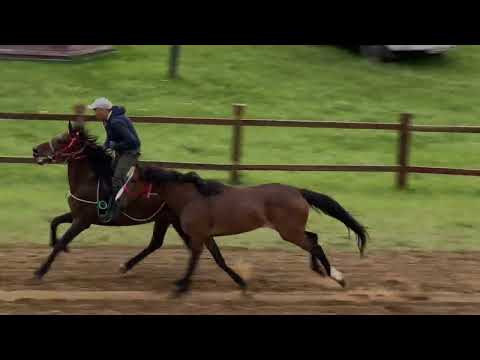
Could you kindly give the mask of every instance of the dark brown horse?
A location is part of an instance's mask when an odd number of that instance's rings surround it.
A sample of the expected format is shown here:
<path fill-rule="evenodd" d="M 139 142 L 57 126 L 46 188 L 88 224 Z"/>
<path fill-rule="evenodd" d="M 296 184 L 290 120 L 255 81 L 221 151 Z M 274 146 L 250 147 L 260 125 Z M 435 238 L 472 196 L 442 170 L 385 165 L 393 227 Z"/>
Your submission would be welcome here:
<path fill-rule="evenodd" d="M 54 162 L 67 163 L 70 189 L 69 204 L 71 211 L 52 220 L 50 238 L 53 249 L 47 260 L 35 273 L 36 277 L 41 278 L 46 274 L 57 255 L 63 251 L 67 252 L 69 243 L 77 236 L 92 225 L 106 226 L 99 221 L 97 207 L 102 187 L 100 181 L 109 182 L 112 176 L 111 162 L 112 158 L 96 142 L 95 137 L 89 135 L 83 127 L 73 128 L 69 122 L 69 131 L 45 143 L 36 146 L 33 150 L 33 156 L 37 163 L 42 165 Z M 128 199 L 128 205 L 123 213 L 116 222 L 107 226 L 127 226 L 139 225 L 154 222 L 154 229 L 151 241 L 147 248 L 121 266 L 121 272 L 126 272 L 130 270 L 139 262 L 162 246 L 167 229 L 171 224 L 189 248 L 191 239 L 182 231 L 178 217 L 171 211 L 161 195 L 155 193 L 155 189 L 139 179 L 137 170 L 128 185 L 124 187 L 122 198 Z M 206 245 L 218 265 L 242 288 L 246 287 L 245 281 L 227 265 L 218 247 L 213 238 L 209 238 Z M 70 227 L 58 242 L 56 233 L 59 225 L 64 223 L 71 223 Z"/>
<path fill-rule="evenodd" d="M 344 276 L 330 264 L 323 250 L 319 244 L 317 235 L 305 230 L 311 206 L 342 222 L 357 235 L 358 246 L 362 256 L 366 245 L 367 233 L 364 227 L 358 222 L 336 201 L 325 195 L 280 184 L 273 184 L 249 187 L 232 187 L 216 182 L 202 180 L 198 175 L 191 173 L 186 175 L 157 168 L 145 168 L 142 175 L 143 180 L 159 185 L 156 190 L 176 216 L 180 218 L 181 227 L 191 240 L 190 245 L 191 255 L 185 276 L 177 282 L 177 292 L 182 293 L 189 289 L 192 275 L 204 246 L 208 244 L 213 236 L 224 236 L 245 233 L 260 228 L 270 228 L 277 231 L 284 240 L 292 243 L 310 253 L 312 269 L 322 275 L 326 274 L 341 285 L 345 286 Z"/>

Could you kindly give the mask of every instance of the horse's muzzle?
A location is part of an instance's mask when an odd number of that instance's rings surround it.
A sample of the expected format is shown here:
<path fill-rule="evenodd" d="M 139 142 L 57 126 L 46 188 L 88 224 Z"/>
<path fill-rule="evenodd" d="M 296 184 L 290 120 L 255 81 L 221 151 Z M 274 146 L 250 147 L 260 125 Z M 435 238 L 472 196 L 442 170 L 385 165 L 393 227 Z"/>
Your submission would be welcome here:
<path fill-rule="evenodd" d="M 42 165 L 53 162 L 51 161 L 53 160 L 49 157 L 41 156 L 39 153 L 37 148 L 33 148 L 33 154 L 32 152 L 33 157 L 37 164 Z"/>

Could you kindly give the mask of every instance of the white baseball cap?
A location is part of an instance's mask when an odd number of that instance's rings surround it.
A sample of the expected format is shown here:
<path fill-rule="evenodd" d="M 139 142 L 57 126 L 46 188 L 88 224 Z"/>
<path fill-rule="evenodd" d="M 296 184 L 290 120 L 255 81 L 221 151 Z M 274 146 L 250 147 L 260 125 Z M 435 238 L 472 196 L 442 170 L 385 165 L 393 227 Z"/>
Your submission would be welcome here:
<path fill-rule="evenodd" d="M 108 110 L 112 109 L 113 105 L 108 99 L 103 97 L 104 98 L 99 98 L 94 101 L 91 105 L 88 105 L 88 108 L 93 110 L 98 109 L 103 109 Z"/>

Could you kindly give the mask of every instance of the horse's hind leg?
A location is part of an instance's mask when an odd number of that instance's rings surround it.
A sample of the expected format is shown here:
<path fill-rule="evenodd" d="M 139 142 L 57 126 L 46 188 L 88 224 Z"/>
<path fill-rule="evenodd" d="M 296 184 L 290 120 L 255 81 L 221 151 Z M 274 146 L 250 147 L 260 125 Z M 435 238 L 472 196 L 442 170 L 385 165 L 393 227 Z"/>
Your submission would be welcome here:
<path fill-rule="evenodd" d="M 64 214 L 54 218 L 51 222 L 50 227 L 50 246 L 53 247 L 56 245 L 57 241 L 57 229 L 59 225 L 66 223 L 72 223 L 73 221 L 73 217 L 71 213 L 66 213 Z M 66 246 L 65 251 L 68 252 L 68 248 Z"/>
<path fill-rule="evenodd" d="M 318 260 L 314 255 L 310 253 L 310 259 L 311 269 L 323 277 L 327 276 L 326 275 L 322 268 L 319 265 Z M 306 235 L 308 239 L 312 242 L 314 246 L 319 244 L 318 243 L 318 235 L 314 233 L 309 232 L 305 232 Z"/>
<path fill-rule="evenodd" d="M 332 266 L 330 264 L 322 248 L 319 244 L 312 241 L 309 235 L 304 232 L 294 231 L 289 231 L 287 232 L 279 232 L 283 239 L 296 245 L 309 252 L 313 256 L 320 261 L 328 275 L 330 277 L 338 283 L 343 287 L 345 287 L 345 281 L 342 273 L 341 273 Z"/>
<path fill-rule="evenodd" d="M 242 290 L 245 290 L 247 286 L 246 282 L 233 270 L 227 265 L 214 239 L 210 238 L 206 243 L 207 250 L 209 250 L 218 266 L 226 272 L 232 279 L 232 280 L 242 288 Z"/>
<path fill-rule="evenodd" d="M 167 230 L 171 223 L 169 222 L 159 220 L 155 222 L 154 229 L 150 244 L 143 250 L 120 267 L 120 272 L 125 273 L 129 271 L 140 262 L 148 256 L 157 250 L 161 248 L 164 242 L 164 238 Z"/>

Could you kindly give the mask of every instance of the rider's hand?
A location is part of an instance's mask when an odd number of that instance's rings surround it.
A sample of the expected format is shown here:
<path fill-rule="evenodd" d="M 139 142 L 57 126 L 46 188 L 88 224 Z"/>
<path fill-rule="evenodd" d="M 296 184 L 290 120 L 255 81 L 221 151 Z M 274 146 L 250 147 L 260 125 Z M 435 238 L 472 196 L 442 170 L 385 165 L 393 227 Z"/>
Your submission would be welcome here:
<path fill-rule="evenodd" d="M 107 143 L 104 147 L 104 151 L 109 155 L 112 157 L 115 157 L 115 152 L 112 147 L 111 142 Z"/>

